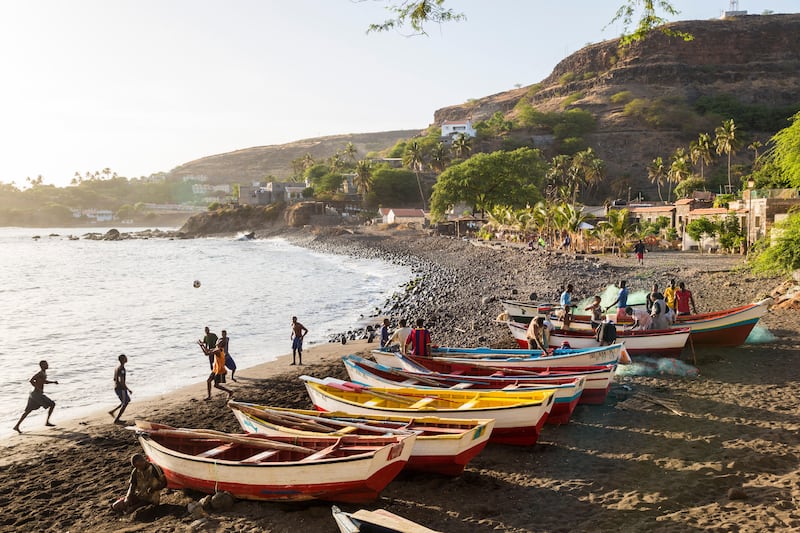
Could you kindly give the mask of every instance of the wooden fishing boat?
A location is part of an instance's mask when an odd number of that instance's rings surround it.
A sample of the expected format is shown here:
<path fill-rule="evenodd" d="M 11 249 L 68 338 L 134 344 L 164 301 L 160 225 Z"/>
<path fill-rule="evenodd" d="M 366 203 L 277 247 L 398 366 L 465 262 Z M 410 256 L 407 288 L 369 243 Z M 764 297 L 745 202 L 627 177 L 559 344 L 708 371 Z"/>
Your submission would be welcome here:
<path fill-rule="evenodd" d="M 495 418 L 495 426 L 490 437 L 491 442 L 519 445 L 531 445 L 535 443 L 550 411 L 554 400 L 552 390 L 522 391 L 504 393 L 448 390 L 435 391 L 412 388 L 389 389 L 365 387 L 355 383 L 328 378 L 322 380 L 308 376 L 301 376 L 316 409 L 323 411 L 341 411 L 358 414 L 378 414 L 396 416 L 422 416 L 430 414 L 441 417 L 462 419 Z"/>
<path fill-rule="evenodd" d="M 600 365 L 573 367 L 535 368 L 525 369 L 478 365 L 467 363 L 450 362 L 440 358 L 435 359 L 405 355 L 398 356 L 403 370 L 420 373 L 433 372 L 453 376 L 459 378 L 463 377 L 478 378 L 486 377 L 499 378 L 504 377 L 522 382 L 530 381 L 548 383 L 556 383 L 576 377 L 583 377 L 585 381 L 584 389 L 578 404 L 591 404 L 596 405 L 604 403 L 613 381 L 617 365 Z"/>
<path fill-rule="evenodd" d="M 494 419 L 455 419 L 430 416 L 416 417 L 398 417 L 367 415 L 358 415 L 340 412 L 326 413 L 315 411 L 271 407 L 231 401 L 229 405 L 244 431 L 270 436 L 281 435 L 316 436 L 405 434 L 410 432 L 418 435 L 405 469 L 425 471 L 454 476 L 461 474 L 466 464 L 482 450 L 488 441 L 495 423 Z"/>
<path fill-rule="evenodd" d="M 477 377 L 444 375 L 428 372 L 411 372 L 390 368 L 354 355 L 349 355 L 342 358 L 351 381 L 363 384 L 371 387 L 396 388 L 410 387 L 437 390 L 445 389 L 510 391 L 551 389 L 555 391 L 553 405 L 545 423 L 552 424 L 564 424 L 568 422 L 583 393 L 585 382 L 584 377 L 572 377 L 545 383 L 532 381 L 525 382 L 514 378 L 494 378 L 489 376 Z"/>
<path fill-rule="evenodd" d="M 250 500 L 301 501 L 315 499 L 356 503 L 372 501 L 403 468 L 411 454 L 416 436 L 412 433 L 368 437 L 364 436 L 268 437 L 261 435 L 236 435 L 204 429 L 179 429 L 163 425 L 137 421 L 137 438 L 148 457 L 163 470 L 171 489 L 189 489 L 211 494 L 224 489 L 237 498 Z"/>
<path fill-rule="evenodd" d="M 617 332 L 618 340 L 623 341 L 626 350 L 631 356 L 644 355 L 667 357 L 679 357 L 689 337 L 690 331 L 688 327 L 680 329 L 654 330 L 629 330 Z M 549 341 L 551 346 L 561 345 L 567 342 L 570 346 L 586 348 L 598 345 L 594 332 L 556 329 L 550 332 Z M 517 337 L 517 343 L 522 342 Z"/>
<path fill-rule="evenodd" d="M 332 515 L 341 533 L 440 533 L 435 530 L 430 529 L 417 523 L 383 509 L 372 511 L 361 509 L 352 514 L 342 511 L 336 506 L 332 506 Z"/>
<path fill-rule="evenodd" d="M 541 350 L 480 348 L 440 347 L 433 349 L 431 359 L 487 366 L 501 366 L 505 368 L 553 368 L 565 366 L 582 366 L 616 364 L 620 361 L 623 345 L 618 343 L 607 346 L 579 349 L 575 347 L 571 349 L 555 349 L 552 355 L 544 355 Z M 402 366 L 393 352 L 386 352 L 378 350 L 372 350 L 372 355 L 379 364 L 398 367 Z M 522 334 L 524 338 L 527 326 L 520 325 L 523 329 Z M 524 346 L 527 348 L 527 338 Z"/>
<path fill-rule="evenodd" d="M 759 320 L 767 311 L 772 302 L 771 297 L 755 303 L 714 312 L 688 315 L 678 317 L 674 327 L 678 329 L 687 327 L 691 329 L 690 342 L 696 346 L 704 346 L 732 347 L 742 345 Z M 519 302 L 509 302 L 509 306 L 506 311 L 509 315 L 510 320 L 522 323 L 528 323 L 541 309 L 543 313 L 550 315 L 550 320 L 557 326 L 561 326 L 561 321 L 556 317 L 550 314 L 551 309 L 533 304 L 529 305 Z M 585 330 L 591 329 L 589 315 L 574 315 L 570 329 Z M 618 332 L 621 326 L 630 325 L 631 322 L 624 321 L 618 324 Z"/>

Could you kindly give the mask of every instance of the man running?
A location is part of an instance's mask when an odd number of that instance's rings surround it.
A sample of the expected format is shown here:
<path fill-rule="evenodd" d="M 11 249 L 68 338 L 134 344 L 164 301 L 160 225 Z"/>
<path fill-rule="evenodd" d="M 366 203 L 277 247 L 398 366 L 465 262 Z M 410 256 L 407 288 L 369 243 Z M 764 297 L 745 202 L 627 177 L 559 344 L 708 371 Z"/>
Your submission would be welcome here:
<path fill-rule="evenodd" d="M 21 434 L 20 425 L 25 418 L 29 415 L 29 413 L 40 408 L 44 408 L 48 410 L 45 426 L 52 427 L 55 425 L 49 422 L 56 403 L 44 394 L 43 389 L 45 384 L 58 384 L 58 381 L 51 381 L 47 379 L 46 371 L 50 367 L 45 359 L 39 362 L 40 370 L 29 380 L 34 389 L 30 393 L 26 408 L 19 420 L 13 429 Z"/>

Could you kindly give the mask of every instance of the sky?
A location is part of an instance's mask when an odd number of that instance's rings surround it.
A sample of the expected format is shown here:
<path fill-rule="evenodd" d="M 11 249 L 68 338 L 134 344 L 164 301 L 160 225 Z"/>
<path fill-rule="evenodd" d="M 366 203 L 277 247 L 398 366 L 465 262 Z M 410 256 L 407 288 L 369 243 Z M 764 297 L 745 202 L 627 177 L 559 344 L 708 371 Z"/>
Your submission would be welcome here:
<path fill-rule="evenodd" d="M 558 62 L 586 45 L 620 36 L 622 24 L 609 24 L 622 0 L 448 0 L 446 6 L 467 16 L 464 22 L 428 26 L 428 36 L 408 37 L 407 32 L 365 33 L 370 23 L 380 23 L 390 16 L 380 0 L 0 0 L 0 182 L 26 186 L 26 177 L 42 176 L 44 183 L 66 186 L 77 172 L 83 174 L 109 168 L 121 176 L 132 178 L 168 171 L 194 159 L 250 147 L 279 144 L 317 136 L 423 128 L 431 124 L 436 109 L 539 82 L 549 75 Z M 700 20 L 720 17 L 730 0 L 671 0 L 680 13 L 668 20 Z M 739 8 L 753 14 L 800 12 L 798 0 L 739 0 Z"/>

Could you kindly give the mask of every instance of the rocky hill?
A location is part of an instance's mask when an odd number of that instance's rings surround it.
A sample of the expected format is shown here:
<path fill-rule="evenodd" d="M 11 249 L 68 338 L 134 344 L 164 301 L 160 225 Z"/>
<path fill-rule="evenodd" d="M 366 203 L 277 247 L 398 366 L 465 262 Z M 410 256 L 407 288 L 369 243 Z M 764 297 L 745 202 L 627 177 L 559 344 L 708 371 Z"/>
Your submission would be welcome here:
<path fill-rule="evenodd" d="M 400 130 L 385 132 L 348 134 L 306 139 L 286 144 L 253 147 L 226 153 L 209 156 L 186 163 L 170 171 L 170 177 L 181 177 L 191 175 L 207 175 L 211 182 L 232 182 L 247 183 L 262 180 L 270 174 L 284 181 L 292 176 L 292 160 L 303 157 L 307 152 L 317 161 L 321 161 L 342 150 L 348 142 L 352 142 L 361 158 L 371 152 L 377 152 L 392 147 L 398 140 L 410 138 L 419 133 L 419 130 Z"/>
<path fill-rule="evenodd" d="M 549 112 L 580 108 L 596 117 L 596 128 L 583 139 L 607 164 L 607 180 L 597 193 L 597 202 L 614 195 L 642 191 L 651 199 L 656 197 L 655 189 L 647 180 L 647 166 L 657 155 L 667 159 L 678 146 L 685 147 L 702 132 L 712 133 L 728 115 L 697 109 L 702 98 L 726 99 L 741 109 L 779 112 L 780 118 L 774 127 L 749 128 L 736 120 L 745 143 L 768 140 L 800 106 L 800 15 L 755 15 L 716 20 L 677 22 L 668 27 L 692 34 L 695 39 L 688 42 L 656 32 L 621 53 L 618 38 L 590 45 L 562 60 L 547 78 L 536 84 L 434 111 L 434 126 L 445 120 L 485 120 L 498 111 L 513 119 L 518 112 L 518 104 L 525 100 L 538 111 Z M 249 148 L 192 161 L 174 169 L 171 176 L 208 175 L 212 181 L 255 181 L 271 174 L 285 180 L 291 173 L 291 161 L 309 152 L 316 160 L 326 159 L 352 141 L 361 156 L 391 147 L 400 139 L 410 138 L 420 131 L 417 130 L 341 135 L 303 140 L 287 144 Z M 557 145 L 549 132 L 521 129 L 510 134 L 515 143 L 541 147 L 548 157 L 554 156 Z M 735 162 L 748 163 L 753 155 L 743 148 L 734 157 Z M 726 170 L 720 162 L 706 171 L 706 176 L 715 171 L 718 179 Z M 638 115 L 625 108 L 633 101 L 645 104 Z M 489 150 L 501 147 L 502 143 L 489 141 L 479 148 Z"/>
<path fill-rule="evenodd" d="M 800 109 L 800 15 L 745 16 L 718 20 L 688 21 L 669 24 L 670 28 L 693 34 L 694 40 L 688 42 L 656 32 L 621 54 L 618 38 L 590 45 L 562 60 L 547 78 L 534 86 L 521 88 L 435 111 L 435 123 L 472 117 L 474 122 L 488 118 L 498 111 L 512 118 L 519 100 L 527 98 L 538 111 L 557 111 L 578 107 L 592 113 L 597 119 L 596 131 L 586 137 L 587 144 L 595 149 L 608 165 L 609 181 L 629 175 L 631 184 L 647 190 L 646 167 L 655 156 L 667 157 L 679 146 L 686 146 L 702 132 L 712 133 L 724 116 L 698 113 L 695 105 L 701 97 L 719 98 L 729 96 L 744 108 L 775 109 L 779 108 Z M 633 99 L 660 103 L 668 119 L 657 125 L 625 112 L 625 106 Z M 778 129 L 741 131 L 750 139 L 765 141 Z M 528 140 L 547 150 L 550 140 L 546 136 L 525 131 Z M 752 155 L 741 149 L 738 157 L 741 162 Z"/>

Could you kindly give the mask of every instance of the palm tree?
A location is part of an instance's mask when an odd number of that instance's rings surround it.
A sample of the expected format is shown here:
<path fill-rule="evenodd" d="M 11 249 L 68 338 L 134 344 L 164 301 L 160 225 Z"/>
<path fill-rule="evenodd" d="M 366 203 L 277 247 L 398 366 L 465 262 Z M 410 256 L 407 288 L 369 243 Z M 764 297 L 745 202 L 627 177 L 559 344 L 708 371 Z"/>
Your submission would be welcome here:
<path fill-rule="evenodd" d="M 557 218 L 560 224 L 562 230 L 566 231 L 570 234 L 571 240 L 570 248 L 575 249 L 577 245 L 576 238 L 584 230 L 581 226 L 585 224 L 590 218 L 588 214 L 584 213 L 583 208 L 578 209 L 573 205 L 564 203 L 555 210 L 558 214 Z"/>
<path fill-rule="evenodd" d="M 302 158 L 303 171 L 307 170 L 313 166 L 314 166 L 315 162 L 314 158 L 312 157 L 310 153 L 307 152 Z"/>
<path fill-rule="evenodd" d="M 692 164 L 700 163 L 700 175 L 701 179 L 704 179 L 704 166 L 708 165 L 714 160 L 712 152 L 712 142 L 710 134 L 706 133 L 700 133 L 697 140 L 690 143 L 689 149 L 689 153 Z"/>
<path fill-rule="evenodd" d="M 755 139 L 746 149 L 751 150 L 754 152 L 753 164 L 753 168 L 755 168 L 758 162 L 759 153 L 759 149 L 763 147 L 763 143 Z"/>
<path fill-rule="evenodd" d="M 651 183 L 657 184 L 658 196 L 663 203 L 663 197 L 660 189 L 667 175 L 667 171 L 661 156 L 657 156 L 648 167 L 648 177 Z"/>
<path fill-rule="evenodd" d="M 356 163 L 358 154 L 357 150 L 352 142 L 348 142 L 342 152 L 343 157 L 350 160 L 352 163 Z"/>
<path fill-rule="evenodd" d="M 559 196 L 558 192 L 560 187 L 567 185 L 568 181 L 568 173 L 571 162 L 570 156 L 564 154 L 560 154 L 552 158 L 550 165 L 546 173 L 547 184 L 545 192 L 548 200 L 555 201 Z M 567 198 L 570 196 L 567 193 Z"/>
<path fill-rule="evenodd" d="M 448 150 L 446 146 L 443 142 L 439 142 L 431 151 L 430 156 L 430 167 L 436 172 L 442 172 L 449 162 Z"/>
<path fill-rule="evenodd" d="M 360 160 L 356 163 L 354 183 L 356 185 L 357 191 L 363 196 L 372 190 L 372 163 L 368 160 Z"/>
<path fill-rule="evenodd" d="M 404 162 L 406 166 L 412 169 L 416 177 L 424 211 L 426 208 L 425 198 L 421 182 L 420 174 L 424 165 L 424 155 L 422 145 L 417 140 L 413 140 L 407 144 L 404 156 Z"/>
<path fill-rule="evenodd" d="M 632 226 L 629 221 L 629 213 L 627 209 L 616 210 L 612 209 L 607 212 L 607 220 L 597 224 L 612 237 L 612 251 L 615 242 L 619 244 L 618 250 L 621 251 L 623 242 L 631 235 L 631 230 Z"/>
<path fill-rule="evenodd" d="M 576 203 L 577 193 L 581 184 L 585 184 L 591 188 L 604 174 L 604 164 L 602 160 L 598 158 L 596 154 L 591 147 L 579 152 L 574 155 L 568 171 L 572 188 L 572 205 Z"/>
<path fill-rule="evenodd" d="M 689 162 L 688 157 L 684 148 L 680 147 L 675 150 L 671 158 L 670 166 L 667 172 L 668 181 L 672 184 L 673 183 L 677 184 L 691 176 L 691 170 L 689 166 Z"/>
<path fill-rule="evenodd" d="M 731 173 L 731 157 L 741 145 L 741 140 L 736 135 L 736 126 L 733 119 L 728 119 L 723 122 L 722 126 L 716 128 L 714 143 L 716 148 L 716 152 L 719 156 L 724 153 L 727 154 L 728 164 L 727 172 L 728 184 L 728 193 L 732 192 Z"/>
<path fill-rule="evenodd" d="M 459 133 L 452 139 L 451 149 L 453 153 L 456 158 L 463 158 L 463 156 L 471 151 L 471 143 L 470 138 L 464 133 Z"/>

